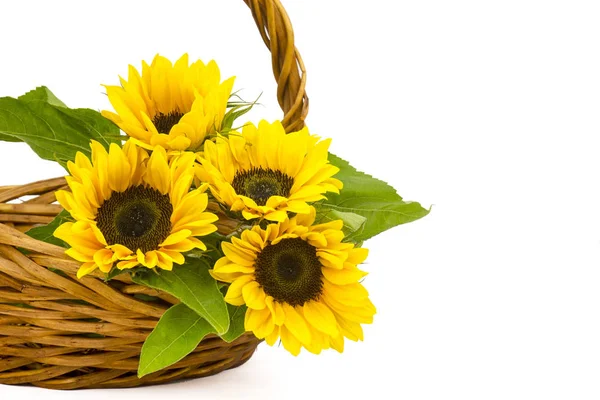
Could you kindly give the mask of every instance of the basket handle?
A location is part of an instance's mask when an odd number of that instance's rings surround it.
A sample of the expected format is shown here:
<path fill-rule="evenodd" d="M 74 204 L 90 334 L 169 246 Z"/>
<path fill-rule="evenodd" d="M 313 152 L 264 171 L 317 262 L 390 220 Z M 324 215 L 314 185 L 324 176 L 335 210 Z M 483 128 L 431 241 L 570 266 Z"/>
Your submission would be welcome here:
<path fill-rule="evenodd" d="M 263 40 L 271 53 L 273 72 L 278 85 L 277 96 L 279 104 L 284 113 L 284 117 L 281 121 L 287 133 L 302 129 L 308 112 L 309 101 L 305 90 L 306 84 L 306 73 L 303 61 L 294 44 L 294 34 L 290 20 L 283 6 L 279 0 L 244 0 L 251 11 Z"/>

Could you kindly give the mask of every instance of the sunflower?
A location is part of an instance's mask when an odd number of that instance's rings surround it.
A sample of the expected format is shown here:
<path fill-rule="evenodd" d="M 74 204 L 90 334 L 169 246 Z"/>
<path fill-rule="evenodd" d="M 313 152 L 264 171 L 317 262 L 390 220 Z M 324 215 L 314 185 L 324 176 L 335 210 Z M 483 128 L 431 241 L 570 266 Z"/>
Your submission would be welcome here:
<path fill-rule="evenodd" d="M 257 127 L 251 124 L 245 125 L 241 134 L 233 132 L 226 137 L 219 137 L 214 141 L 205 141 L 204 152 L 198 156 L 197 178 L 202 182 L 207 182 L 214 197 L 232 211 L 241 213 L 245 219 L 263 218 L 267 220 L 281 222 L 285 220 L 288 212 L 303 214 L 309 213 L 311 207 L 306 203 L 325 199 L 324 192 L 339 193 L 343 183 L 333 177 L 340 169 L 328 163 L 328 150 L 331 139 L 320 141 L 318 136 L 310 135 L 307 128 L 287 135 L 280 121 L 271 124 L 262 120 Z"/>
<path fill-rule="evenodd" d="M 172 269 L 173 263 L 183 264 L 185 260 L 182 254 L 195 248 L 206 250 L 205 244 L 195 237 L 213 233 L 217 229 L 212 223 L 218 219 L 213 213 L 204 212 L 209 200 L 204 188 L 190 190 L 194 177 L 193 166 L 195 159 L 194 153 L 184 153 L 168 162 L 166 151 L 161 147 L 155 148 L 151 156 L 143 149 L 128 141 L 123 148 L 115 144 L 111 144 L 108 152 L 99 142 L 91 141 L 92 161 L 82 153 L 77 154 L 75 161 L 67 163 L 70 174 L 66 179 L 71 191 L 59 191 L 55 194 L 59 202 L 76 221 L 62 224 L 53 234 L 72 246 L 65 253 L 83 263 L 78 272 L 79 278 L 99 268 L 104 273 L 110 272 L 114 264 L 120 269 L 126 269 L 141 265 L 148 268 Z"/>
<path fill-rule="evenodd" d="M 322 349 L 333 348 L 342 353 L 345 338 L 355 341 L 363 339 L 362 323 L 371 323 L 376 310 L 368 297 L 368 293 L 359 281 L 367 274 L 356 267 L 367 258 L 367 249 L 354 247 L 352 243 L 343 243 L 342 221 L 313 225 L 315 216 L 313 207 L 309 215 L 300 215 L 276 224 L 270 224 L 264 229 L 257 225 L 251 229 L 243 231 L 240 239 L 233 237 L 231 243 L 225 241 L 221 246 L 225 256 L 218 260 L 211 273 L 216 279 L 230 283 L 225 299 L 228 303 L 238 306 L 246 304 L 245 329 L 273 346 L 279 337 L 285 349 L 295 355 L 299 354 L 302 347 L 317 355 Z"/>
<path fill-rule="evenodd" d="M 143 61 L 141 75 L 133 66 L 129 66 L 129 77 L 127 81 L 121 78 L 121 86 L 105 86 L 110 101 L 116 112 L 103 111 L 102 115 L 114 122 L 126 133 L 137 141 L 139 145 L 151 149 L 156 146 L 161 146 L 169 150 L 197 150 L 208 134 L 218 132 L 221 128 L 234 81 L 233 77 L 221 82 L 219 67 L 213 60 L 206 64 L 199 60 L 189 65 L 187 53 L 174 64 L 164 57 L 157 55 L 150 66 Z"/>

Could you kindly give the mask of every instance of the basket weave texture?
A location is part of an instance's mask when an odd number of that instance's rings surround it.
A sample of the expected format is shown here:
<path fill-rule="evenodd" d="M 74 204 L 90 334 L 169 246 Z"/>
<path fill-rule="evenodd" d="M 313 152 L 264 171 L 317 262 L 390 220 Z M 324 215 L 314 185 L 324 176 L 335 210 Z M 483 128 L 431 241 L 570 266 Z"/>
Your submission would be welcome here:
<path fill-rule="evenodd" d="M 99 271 L 77 280 L 76 274 L 80 264 L 66 256 L 63 248 L 31 238 L 23 233 L 35 226 L 49 223 L 62 209 L 56 202 L 55 191 L 68 188 L 63 177 L 19 186 L 0 186 L 0 384 L 28 384 L 51 389 L 112 388 L 160 384 L 177 380 L 207 376 L 241 365 L 251 357 L 260 341 L 247 332 L 232 343 L 227 343 L 215 335 L 206 337 L 191 354 L 172 366 L 139 379 L 137 373 L 140 352 L 143 343 L 164 312 L 179 301 L 168 294 L 133 283 L 127 274 L 120 275 L 107 282 Z M 302 129 L 308 110 L 308 99 L 305 92 L 305 72 L 302 60 L 294 45 L 293 31 L 288 17 L 279 0 L 244 0 L 250 9 L 263 39 L 272 54 L 272 68 L 278 84 L 278 101 L 284 113 L 283 124 L 288 132 Z M 139 294 L 153 296 L 161 301 L 141 301 Z M 227 224 L 217 222 L 220 232 L 227 233 Z"/>

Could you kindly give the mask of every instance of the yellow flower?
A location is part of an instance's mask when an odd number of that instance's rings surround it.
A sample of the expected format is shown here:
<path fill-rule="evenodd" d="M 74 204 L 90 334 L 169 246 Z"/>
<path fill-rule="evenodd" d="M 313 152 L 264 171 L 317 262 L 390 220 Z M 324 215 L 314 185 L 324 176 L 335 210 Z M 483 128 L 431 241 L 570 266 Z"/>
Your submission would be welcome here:
<path fill-rule="evenodd" d="M 330 139 L 319 141 L 319 137 L 310 135 L 307 128 L 286 135 L 283 127 L 279 121 L 271 124 L 262 120 L 257 128 L 251 124 L 244 126 L 242 133 L 230 133 L 227 138 L 219 137 L 214 142 L 210 141 L 205 142 L 204 153 L 198 156 L 199 164 L 196 175 L 201 182 L 208 182 L 213 196 L 232 211 L 241 211 L 244 219 L 264 218 L 268 220 L 280 222 L 285 220 L 288 212 L 303 214 L 309 213 L 311 207 L 306 203 L 325 199 L 324 192 L 339 192 L 343 183 L 333 177 L 340 169 L 328 163 L 328 151 Z"/>
<path fill-rule="evenodd" d="M 164 57 L 157 55 L 150 66 L 143 61 L 141 75 L 133 66 L 129 66 L 129 77 L 127 81 L 121 78 L 121 86 L 105 86 L 110 101 L 116 112 L 103 111 L 102 115 L 114 122 L 126 133 L 137 141 L 137 144 L 151 150 L 154 146 L 161 146 L 168 150 L 196 150 L 200 147 L 207 135 L 220 131 L 234 82 L 233 76 L 221 83 L 220 70 L 213 60 L 206 64 L 199 60 L 189 66 L 187 53 L 174 64 Z"/>
<path fill-rule="evenodd" d="M 53 234 L 72 246 L 65 253 L 83 263 L 78 272 L 79 278 L 99 268 L 104 273 L 110 272 L 114 264 L 120 269 L 132 268 L 139 265 L 149 268 L 172 269 L 173 263 L 183 264 L 185 260 L 182 254 L 195 248 L 206 250 L 205 244 L 195 237 L 213 233 L 217 229 L 212 223 L 218 219 L 213 213 L 204 212 L 209 201 L 204 187 L 189 191 L 194 178 L 193 166 L 195 161 L 194 153 L 184 153 L 168 162 L 166 152 L 162 147 L 155 148 L 151 156 L 143 149 L 128 141 L 123 148 L 112 143 L 108 152 L 99 142 L 91 141 L 92 160 L 81 153 L 77 154 L 75 161 L 67 163 L 70 175 L 66 178 L 71 191 L 59 191 L 55 194 L 59 202 L 76 221 L 62 224 Z"/>
<path fill-rule="evenodd" d="M 258 225 L 241 233 L 241 239 L 233 237 L 231 243 L 225 242 L 221 246 L 225 255 L 215 265 L 211 273 L 216 279 L 230 283 L 225 299 L 229 303 L 237 306 L 246 304 L 245 329 L 273 346 L 279 337 L 285 349 L 295 355 L 299 354 L 302 347 L 317 355 L 322 349 L 333 348 L 342 353 L 344 345 L 344 337 L 354 341 L 363 339 L 362 323 L 371 323 L 376 310 L 369 299 L 367 290 L 358 282 L 367 274 L 356 267 L 367 258 L 367 249 L 355 248 L 353 244 L 343 243 L 342 220 L 312 226 L 315 218 L 314 207 L 310 214 L 297 216 L 276 224 L 269 224 L 264 230 Z"/>

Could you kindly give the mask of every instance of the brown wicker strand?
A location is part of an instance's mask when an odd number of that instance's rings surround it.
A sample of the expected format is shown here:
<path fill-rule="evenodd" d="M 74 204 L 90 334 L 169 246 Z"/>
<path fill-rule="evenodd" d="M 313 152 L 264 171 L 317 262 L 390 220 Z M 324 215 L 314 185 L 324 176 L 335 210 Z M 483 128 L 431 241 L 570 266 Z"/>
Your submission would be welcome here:
<path fill-rule="evenodd" d="M 285 114 L 282 123 L 287 132 L 298 131 L 304 127 L 304 121 L 308 113 L 309 101 L 306 92 L 306 70 L 299 51 L 295 48 L 293 29 L 289 18 L 283 6 L 279 0 L 244 0 L 250 9 L 262 38 L 271 52 L 273 72 L 278 85 L 277 95 L 280 106 Z"/>
<path fill-rule="evenodd" d="M 26 185 L 9 187 L 8 189 L 0 192 L 0 203 L 5 203 L 11 200 L 17 199 L 29 195 L 44 194 L 60 187 L 65 186 L 66 182 L 65 177 L 51 179 L 35 182 Z"/>

